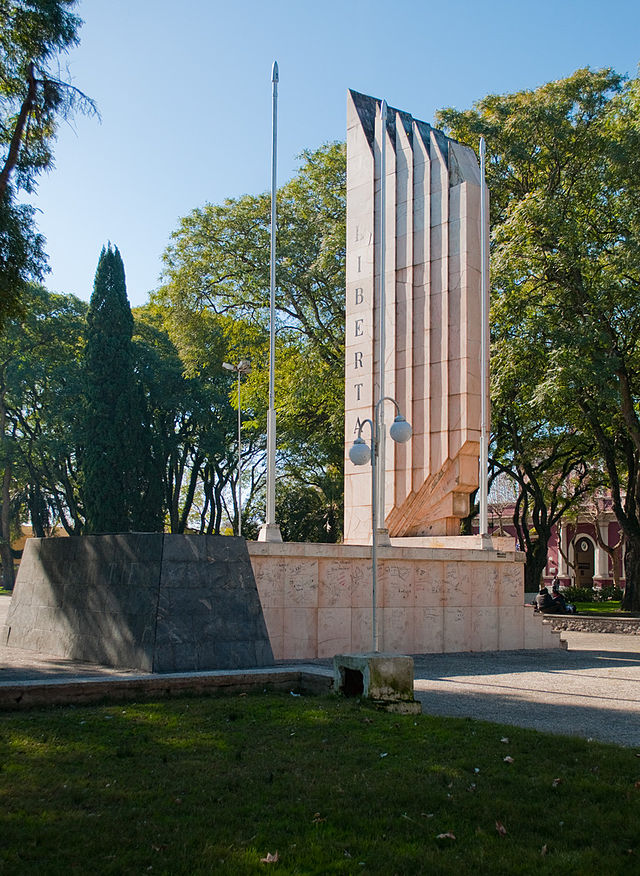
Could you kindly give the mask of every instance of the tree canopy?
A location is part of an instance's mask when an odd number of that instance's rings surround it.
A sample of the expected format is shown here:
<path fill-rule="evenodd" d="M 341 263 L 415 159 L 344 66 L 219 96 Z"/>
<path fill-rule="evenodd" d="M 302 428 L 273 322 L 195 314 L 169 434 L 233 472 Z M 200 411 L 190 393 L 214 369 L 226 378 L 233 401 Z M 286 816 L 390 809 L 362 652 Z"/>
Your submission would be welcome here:
<path fill-rule="evenodd" d="M 640 185 L 639 181 L 640 109 L 638 79 L 628 82 L 611 70 L 583 70 L 533 91 L 484 98 L 468 111 L 443 110 L 439 118 L 455 137 L 475 146 L 481 134 L 486 138 L 489 155 L 487 178 L 492 198 L 492 301 L 493 391 L 499 398 L 506 380 L 520 382 L 531 410 L 544 411 L 550 443 L 554 428 L 578 432 L 592 443 L 591 465 L 597 479 L 603 467 L 613 496 L 613 508 L 627 538 L 627 606 L 640 607 L 640 415 Z M 533 383 L 529 371 L 512 366 L 521 346 L 541 351 L 546 364 Z"/>
<path fill-rule="evenodd" d="M 16 191 L 33 192 L 39 174 L 53 165 L 52 147 L 58 118 L 67 116 L 75 111 L 96 112 L 95 105 L 87 96 L 59 76 L 60 57 L 78 43 L 81 19 L 73 12 L 77 0 L 0 0 L 0 323 L 18 307 L 28 281 L 41 279 L 46 269 L 43 239 L 35 230 L 33 208 L 16 202 Z"/>

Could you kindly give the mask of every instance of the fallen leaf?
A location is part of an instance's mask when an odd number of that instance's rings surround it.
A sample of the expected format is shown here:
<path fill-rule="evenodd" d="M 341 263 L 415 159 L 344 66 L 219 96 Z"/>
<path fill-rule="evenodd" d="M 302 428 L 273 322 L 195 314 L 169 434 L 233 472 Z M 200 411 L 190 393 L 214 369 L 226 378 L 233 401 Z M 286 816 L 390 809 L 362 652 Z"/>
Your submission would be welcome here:
<path fill-rule="evenodd" d="M 498 820 L 497 819 L 495 823 L 496 829 L 497 831 L 500 836 L 506 836 L 507 832 L 507 830 L 503 824 Z"/>
<path fill-rule="evenodd" d="M 638 789 L 640 788 L 640 781 L 636 781 L 634 785 L 635 788 Z"/>
<path fill-rule="evenodd" d="M 556 787 L 563 782 L 561 778 L 555 778 L 552 783 L 552 787 Z"/>
<path fill-rule="evenodd" d="M 510 764 L 514 762 L 514 760 L 511 756 L 507 756 L 502 760 L 505 762 Z"/>
<path fill-rule="evenodd" d="M 542 847 L 541 851 L 541 855 L 544 856 L 547 854 L 548 848 L 546 844 Z"/>
<path fill-rule="evenodd" d="M 500 741 L 502 742 L 500 743 L 508 744 L 509 742 L 509 738 L 507 737 L 502 737 Z"/>
<path fill-rule="evenodd" d="M 380 754 L 380 758 L 383 758 L 388 756 L 388 753 L 386 752 Z"/>
<path fill-rule="evenodd" d="M 479 774 L 480 770 L 479 768 L 475 767 L 474 769 L 474 773 Z"/>
<path fill-rule="evenodd" d="M 449 832 L 438 834 L 436 838 L 439 839 L 449 839 L 454 840 L 456 839 L 455 835 L 451 832 L 449 830 Z"/>
<path fill-rule="evenodd" d="M 422 812 L 420 817 L 424 817 L 429 819 L 434 817 L 434 813 L 426 813 Z"/>
<path fill-rule="evenodd" d="M 318 824 L 326 821 L 326 818 L 321 817 L 321 814 L 318 812 L 316 812 L 313 817 L 312 822 Z"/>
<path fill-rule="evenodd" d="M 293 692 L 295 691 L 290 691 L 290 695 L 294 697 L 300 697 L 303 695 Z"/>
<path fill-rule="evenodd" d="M 279 858 L 278 852 L 277 850 L 275 854 L 267 853 L 266 857 L 260 859 L 260 863 L 274 863 L 278 862 Z"/>

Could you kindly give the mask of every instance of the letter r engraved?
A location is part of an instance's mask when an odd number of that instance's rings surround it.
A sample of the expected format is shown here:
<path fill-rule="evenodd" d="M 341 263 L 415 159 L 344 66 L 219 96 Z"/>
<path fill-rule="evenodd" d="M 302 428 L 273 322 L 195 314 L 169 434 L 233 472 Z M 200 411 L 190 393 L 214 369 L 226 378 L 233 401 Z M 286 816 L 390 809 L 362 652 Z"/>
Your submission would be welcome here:
<path fill-rule="evenodd" d="M 355 337 L 363 336 L 364 332 L 363 331 L 363 325 L 364 319 L 355 319 Z"/>
<path fill-rule="evenodd" d="M 363 292 L 363 288 L 359 287 L 358 286 L 355 290 L 355 304 L 357 305 L 363 303 L 364 297 Z"/>
<path fill-rule="evenodd" d="M 355 368 L 357 369 L 363 367 L 363 353 L 361 352 L 355 352 L 354 354 L 355 364 Z"/>

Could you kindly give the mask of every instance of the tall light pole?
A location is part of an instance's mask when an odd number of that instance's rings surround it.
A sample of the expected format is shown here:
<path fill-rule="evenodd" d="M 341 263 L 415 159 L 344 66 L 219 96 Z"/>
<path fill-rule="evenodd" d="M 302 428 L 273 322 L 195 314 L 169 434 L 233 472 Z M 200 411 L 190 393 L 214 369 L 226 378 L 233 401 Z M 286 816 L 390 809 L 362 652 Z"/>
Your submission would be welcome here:
<path fill-rule="evenodd" d="M 372 513 L 372 651 L 379 652 L 379 638 L 377 616 L 377 565 L 378 527 L 377 464 L 380 460 L 381 446 L 381 420 L 380 413 L 385 401 L 389 401 L 395 406 L 396 416 L 388 434 L 395 442 L 404 443 L 410 439 L 412 433 L 411 426 L 400 413 L 399 404 L 391 397 L 381 397 L 376 404 L 373 419 L 366 419 L 359 424 L 358 433 L 349 452 L 349 457 L 353 464 L 360 466 L 370 462 L 372 477 L 371 495 Z M 369 447 L 361 436 L 362 430 L 365 424 L 369 424 L 371 431 L 371 447 Z"/>
<path fill-rule="evenodd" d="M 271 175 L 271 223 L 270 246 L 270 357 L 269 380 L 269 405 L 267 419 L 267 480 L 266 519 L 259 532 L 258 541 L 282 542 L 282 538 L 275 520 L 275 465 L 276 443 L 275 380 L 275 302 L 276 280 L 276 211 L 277 159 L 277 94 L 279 78 L 278 63 L 274 61 L 272 69 L 272 152 Z"/>
<path fill-rule="evenodd" d="M 479 498 L 480 534 L 483 540 L 489 540 L 488 517 L 488 467 L 489 421 L 490 402 L 489 396 L 489 255 L 487 233 L 487 204 L 485 174 L 485 164 L 486 154 L 485 139 L 480 137 L 480 197 L 481 285 L 481 350 L 480 354 L 481 400 L 481 426 L 480 445 Z"/>
<path fill-rule="evenodd" d="M 385 99 L 381 104 L 381 133 L 380 194 L 380 262 L 378 331 L 379 347 L 379 400 L 383 399 L 385 394 L 386 324 L 386 150 L 388 106 Z M 375 408 L 379 415 L 378 427 L 379 457 L 377 497 L 379 505 L 377 515 L 377 529 L 385 529 L 385 512 L 386 440 L 384 416 L 384 404 Z"/>
<path fill-rule="evenodd" d="M 242 420 L 241 397 L 241 375 L 248 375 L 251 371 L 251 364 L 248 360 L 242 359 L 235 365 L 225 362 L 222 363 L 222 367 L 227 370 L 232 372 L 237 373 L 237 405 L 238 409 L 237 430 L 238 468 L 237 477 L 237 494 L 238 520 L 238 536 L 242 536 Z"/>

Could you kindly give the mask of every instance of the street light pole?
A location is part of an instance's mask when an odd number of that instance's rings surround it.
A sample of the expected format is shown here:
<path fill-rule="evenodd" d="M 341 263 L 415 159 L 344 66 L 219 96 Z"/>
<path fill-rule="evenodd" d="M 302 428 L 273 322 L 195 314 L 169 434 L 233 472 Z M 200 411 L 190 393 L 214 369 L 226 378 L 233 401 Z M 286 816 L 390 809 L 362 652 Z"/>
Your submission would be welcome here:
<path fill-rule="evenodd" d="M 241 374 L 248 375 L 251 370 L 251 365 L 248 360 L 242 359 L 235 365 L 225 362 L 222 363 L 222 367 L 226 370 L 237 373 L 237 402 L 238 406 L 237 431 L 238 464 L 237 485 L 238 531 L 239 538 L 242 534 L 242 488 L 241 484 L 242 476 L 242 423 L 241 400 Z"/>
<path fill-rule="evenodd" d="M 378 545 L 377 468 L 376 463 L 380 450 L 381 431 L 380 426 L 380 413 L 385 401 L 389 401 L 395 406 L 396 416 L 388 434 L 396 443 L 404 443 L 410 439 L 412 430 L 410 425 L 400 413 L 399 405 L 396 400 L 388 396 L 380 398 L 375 407 L 373 418 L 361 421 L 358 428 L 358 433 L 349 452 L 350 460 L 356 465 L 363 465 L 370 461 L 372 476 L 371 494 L 372 512 L 372 651 L 379 652 L 379 638 L 377 614 L 377 561 Z M 371 432 L 371 447 L 369 447 L 361 436 L 362 430 L 365 424 L 369 425 Z"/>

